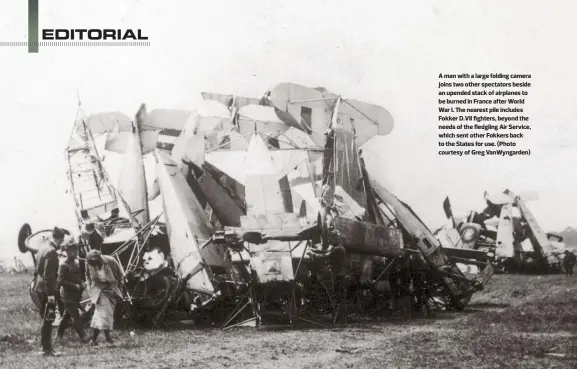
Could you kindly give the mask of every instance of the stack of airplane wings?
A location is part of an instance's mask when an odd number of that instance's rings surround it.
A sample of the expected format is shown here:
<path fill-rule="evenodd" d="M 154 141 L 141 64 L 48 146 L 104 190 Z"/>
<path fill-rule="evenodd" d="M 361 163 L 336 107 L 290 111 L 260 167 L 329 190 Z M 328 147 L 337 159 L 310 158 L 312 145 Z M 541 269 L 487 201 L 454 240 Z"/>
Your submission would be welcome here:
<path fill-rule="evenodd" d="M 491 276 L 490 265 L 477 278 L 467 279 L 444 252 L 439 242 L 411 209 L 372 177 L 363 164 L 359 148 L 373 137 L 388 135 L 394 127 L 392 115 L 383 107 L 338 95 L 321 88 L 312 88 L 290 83 L 280 83 L 269 90 L 260 98 L 203 92 L 204 101 L 192 110 L 158 109 L 147 112 L 143 104 L 134 121 L 119 113 L 96 114 L 84 121 L 92 134 L 105 138 L 103 146 L 107 151 L 122 155 L 123 164 L 116 187 L 125 206 L 139 214 L 138 225 L 142 226 L 150 220 L 149 201 L 159 193 L 168 237 L 171 265 L 188 291 L 197 296 L 194 306 L 223 306 L 246 298 L 258 322 L 264 310 L 282 307 L 291 320 L 307 300 L 312 307 L 315 295 L 329 293 L 320 311 L 330 310 L 339 315 L 336 299 L 341 299 L 336 286 L 325 288 L 344 273 L 346 281 L 356 277 L 365 282 L 352 284 L 364 294 L 388 293 L 380 279 L 389 279 L 393 270 L 409 271 L 405 266 L 407 261 L 423 263 L 434 289 L 444 291 L 449 308 L 463 308 L 473 292 Z M 147 156 L 153 156 L 156 169 L 152 177 L 145 164 Z M 86 135 L 79 124 L 74 134 Z"/>

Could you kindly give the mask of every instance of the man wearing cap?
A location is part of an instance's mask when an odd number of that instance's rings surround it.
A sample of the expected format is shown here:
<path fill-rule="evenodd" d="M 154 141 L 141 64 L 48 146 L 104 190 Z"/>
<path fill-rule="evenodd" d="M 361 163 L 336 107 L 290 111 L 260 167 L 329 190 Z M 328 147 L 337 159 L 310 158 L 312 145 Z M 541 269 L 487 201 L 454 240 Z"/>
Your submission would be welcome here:
<path fill-rule="evenodd" d="M 113 208 L 111 212 L 109 217 L 106 218 L 102 220 L 106 225 L 105 228 L 105 232 L 106 236 L 110 236 L 114 231 L 116 225 L 124 221 L 124 219 L 119 217 L 119 208 Z"/>
<path fill-rule="evenodd" d="M 106 219 L 103 221 L 109 221 L 120 218 L 119 217 L 119 208 L 116 208 L 112 209 L 110 216 Z"/>
<path fill-rule="evenodd" d="M 65 262 L 60 264 L 58 272 L 58 284 L 60 288 L 60 297 L 64 307 L 65 311 L 58 327 L 58 338 L 62 341 L 65 330 L 72 319 L 75 330 L 83 342 L 88 342 L 84 329 L 84 323 L 81 318 L 80 314 L 82 293 L 85 287 L 82 278 L 82 274 L 77 261 L 78 253 L 78 245 L 74 242 L 70 242 L 63 245 L 62 247 L 66 253 L 66 258 Z"/>
<path fill-rule="evenodd" d="M 91 250 L 97 250 L 101 251 L 103 241 L 103 237 L 95 230 L 95 224 L 91 222 L 85 224 L 83 233 L 83 237 Z"/>
<path fill-rule="evenodd" d="M 37 257 L 36 271 L 37 277 L 36 283 L 34 290 L 38 295 L 40 302 L 40 314 L 43 321 L 41 332 L 41 343 L 44 356 L 56 356 L 52 346 L 52 326 L 53 318 L 51 313 L 55 308 L 57 301 L 57 277 L 59 265 L 59 259 L 57 251 L 60 247 L 64 239 L 65 234 L 63 230 L 55 226 L 52 232 L 52 239 L 43 247 L 38 250 Z"/>

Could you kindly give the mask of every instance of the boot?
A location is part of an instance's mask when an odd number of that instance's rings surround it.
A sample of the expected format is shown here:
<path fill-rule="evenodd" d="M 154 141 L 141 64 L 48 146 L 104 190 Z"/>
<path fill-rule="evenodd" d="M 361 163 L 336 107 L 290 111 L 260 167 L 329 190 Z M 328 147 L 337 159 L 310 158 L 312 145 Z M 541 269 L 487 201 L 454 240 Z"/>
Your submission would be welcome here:
<path fill-rule="evenodd" d="M 87 338 L 86 334 L 84 330 L 84 324 L 80 317 L 78 317 L 73 319 L 73 322 L 74 328 L 83 343 L 86 343 Z"/>
<path fill-rule="evenodd" d="M 52 323 L 49 321 L 44 320 L 43 323 L 41 330 L 41 340 L 42 352 L 47 356 L 51 356 L 54 352 L 52 345 Z"/>
<path fill-rule="evenodd" d="M 98 329 L 94 329 L 93 331 L 92 338 L 90 342 L 92 346 L 98 346 L 98 344 L 97 339 L 100 332 Z"/>
<path fill-rule="evenodd" d="M 114 343 L 114 342 L 111 337 L 111 332 L 109 331 L 105 331 L 106 342 L 111 345 L 115 344 Z"/>

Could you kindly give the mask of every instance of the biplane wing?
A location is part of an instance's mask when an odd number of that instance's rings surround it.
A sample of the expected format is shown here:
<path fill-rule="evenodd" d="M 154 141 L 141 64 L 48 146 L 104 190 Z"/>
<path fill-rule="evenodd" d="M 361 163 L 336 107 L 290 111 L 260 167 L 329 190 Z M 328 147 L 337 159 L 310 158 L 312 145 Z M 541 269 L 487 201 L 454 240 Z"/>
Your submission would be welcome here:
<path fill-rule="evenodd" d="M 89 129 L 93 136 L 97 136 L 115 131 L 116 130 L 122 132 L 130 132 L 132 129 L 132 119 L 123 113 L 117 111 L 113 112 L 96 113 L 86 117 L 86 118 L 77 120 L 74 126 L 74 130 L 83 140 L 88 140 L 87 134 L 84 128 L 83 121 L 85 122 L 87 128 Z"/>
<path fill-rule="evenodd" d="M 241 135 L 246 135 L 256 131 L 272 137 L 276 137 L 285 132 L 291 127 L 283 122 L 276 114 L 274 108 L 266 106 L 254 105 L 246 105 L 238 110 L 238 130 Z M 247 136 L 247 140 L 249 140 L 251 136 Z"/>
<path fill-rule="evenodd" d="M 214 231 L 201 205 L 173 160 L 164 152 L 156 150 L 157 162 L 157 175 L 162 196 L 163 208 L 170 244 L 172 257 L 178 274 L 183 277 L 197 270 L 199 266 L 203 266 L 202 270 L 194 275 L 187 283 L 188 288 L 194 291 L 210 295 L 216 292 L 216 287 L 212 282 L 213 275 L 210 267 L 215 266 L 225 267 L 225 251 L 221 245 L 216 245 L 210 241 Z"/>
<path fill-rule="evenodd" d="M 382 107 L 377 105 L 364 102 L 358 100 L 343 98 L 339 113 L 355 132 L 357 145 L 360 146 L 371 138 L 377 136 L 384 136 L 389 134 L 394 128 L 394 121 L 392 116 L 389 111 Z"/>
<path fill-rule="evenodd" d="M 314 142 L 320 146 L 324 146 L 324 133 L 329 126 L 330 119 L 334 103 L 334 99 L 328 99 L 318 90 L 295 84 L 289 83 L 282 83 L 275 86 L 270 90 L 266 94 L 267 103 L 276 109 L 278 116 L 287 124 L 303 131 L 310 135 Z"/>
<path fill-rule="evenodd" d="M 246 186 L 247 171 L 248 169 L 247 162 L 250 157 L 250 143 L 248 150 L 244 152 L 234 151 L 214 151 L 206 154 L 206 161 L 210 163 L 240 183 Z M 293 170 L 304 161 L 309 159 L 309 155 L 305 149 L 288 149 L 284 150 L 273 150 L 269 151 L 271 159 L 271 164 L 275 171 L 275 175 L 278 180 L 286 175 Z M 263 139 L 258 136 L 260 141 Z"/>
<path fill-rule="evenodd" d="M 125 154 L 122 155 L 117 188 L 132 213 L 140 210 L 144 210 L 135 217 L 140 224 L 145 224 L 150 221 L 148 209 L 147 183 L 146 179 L 143 155 L 141 150 L 140 141 L 137 132 L 133 131 L 129 136 L 126 143 Z"/>
<path fill-rule="evenodd" d="M 238 110 L 247 105 L 257 105 L 261 102 L 259 98 L 248 97 L 238 96 L 230 94 L 224 94 L 203 92 L 201 94 L 204 100 L 211 100 L 216 101 L 228 108 L 234 107 Z"/>
<path fill-rule="evenodd" d="M 162 130 L 166 129 L 171 130 L 182 130 L 193 112 L 189 110 L 171 109 L 154 109 L 149 112 L 146 117 L 146 121 L 142 123 L 141 129 L 142 131 L 151 130 Z"/>
<path fill-rule="evenodd" d="M 391 114 L 383 107 L 357 100 L 342 98 L 335 94 L 319 88 L 311 88 L 291 83 L 282 83 L 275 86 L 267 92 L 265 96 L 268 104 L 274 107 L 282 120 L 289 125 L 302 130 L 309 134 L 317 145 L 324 145 L 324 134 L 334 117 L 333 113 L 339 100 L 341 100 L 336 117 L 345 129 L 350 132 L 354 130 L 356 145 L 360 146 L 375 135 L 387 135 L 392 131 L 394 124 Z"/>
<path fill-rule="evenodd" d="M 89 140 L 84 126 L 83 121 L 86 123 L 86 127 L 95 139 L 98 137 L 106 136 L 106 143 L 104 149 L 108 151 L 125 154 L 131 138 L 132 132 L 132 120 L 127 116 L 120 112 L 104 112 L 90 115 L 83 120 L 77 120 L 75 123 L 73 137 L 76 137 L 76 141 L 80 140 L 85 142 Z M 155 150 L 158 134 L 163 128 L 143 125 L 140 132 L 140 139 L 142 143 L 142 150 L 144 155 Z M 158 121 L 162 121 L 161 117 L 157 117 L 153 122 Z M 161 115 L 157 113 L 155 116 Z"/>

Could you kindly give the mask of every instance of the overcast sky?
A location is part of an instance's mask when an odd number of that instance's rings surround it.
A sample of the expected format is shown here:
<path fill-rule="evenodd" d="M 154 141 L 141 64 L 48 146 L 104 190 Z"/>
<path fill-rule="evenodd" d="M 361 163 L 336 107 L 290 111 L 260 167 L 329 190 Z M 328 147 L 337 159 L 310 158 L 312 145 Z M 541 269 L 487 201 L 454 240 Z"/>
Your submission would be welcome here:
<path fill-rule="evenodd" d="M 202 91 L 258 96 L 278 82 L 293 82 L 313 87 L 323 86 L 336 93 L 385 106 L 396 120 L 392 134 L 369 143 L 373 168 L 434 229 L 445 221 L 440 203 L 449 194 L 457 213 L 483 208 L 483 190 L 498 191 L 506 187 L 518 191 L 535 190 L 541 198 L 529 205 L 546 230 L 560 230 L 569 225 L 577 226 L 576 200 L 577 196 L 577 28 L 574 18 L 577 8 L 573 1 L 381 1 L 273 1 L 41 0 L 40 5 L 40 28 L 141 28 L 151 41 L 151 47 L 41 47 L 38 54 L 28 54 L 26 48 L 0 47 L 0 108 L 3 131 L 0 135 L 0 246 L 0 255 L 15 255 L 17 231 L 23 222 L 30 222 L 35 231 L 58 224 L 69 225 L 74 220 L 71 195 L 65 193 L 67 186 L 64 152 L 76 113 L 78 89 L 86 113 L 119 110 L 133 116 L 142 101 L 151 107 L 192 109 Z M 532 150 L 532 156 L 511 158 L 438 157 L 437 153 L 437 74 L 462 72 L 495 73 L 530 73 L 533 77 L 526 107 L 533 129 L 523 143 Z M 0 41 L 27 41 L 27 2 L 0 0 Z"/>

